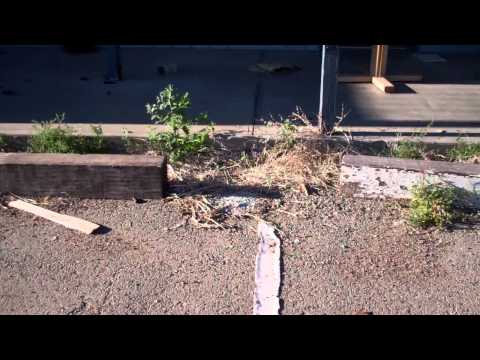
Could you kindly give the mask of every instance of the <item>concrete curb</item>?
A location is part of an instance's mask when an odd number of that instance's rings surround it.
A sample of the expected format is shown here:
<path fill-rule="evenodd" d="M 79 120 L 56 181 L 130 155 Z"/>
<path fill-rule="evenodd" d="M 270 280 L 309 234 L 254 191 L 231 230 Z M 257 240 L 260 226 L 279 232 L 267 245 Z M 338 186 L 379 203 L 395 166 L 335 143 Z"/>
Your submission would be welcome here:
<path fill-rule="evenodd" d="M 480 165 L 474 164 L 453 163 L 444 161 L 434 161 L 401 159 L 385 157 L 357 155 L 347 155 L 342 159 L 340 180 L 341 190 L 355 197 L 376 198 L 411 199 L 410 190 L 412 186 L 423 181 L 431 183 L 447 183 L 475 194 L 480 194 Z M 480 197 L 476 195 L 475 202 L 480 202 Z"/>

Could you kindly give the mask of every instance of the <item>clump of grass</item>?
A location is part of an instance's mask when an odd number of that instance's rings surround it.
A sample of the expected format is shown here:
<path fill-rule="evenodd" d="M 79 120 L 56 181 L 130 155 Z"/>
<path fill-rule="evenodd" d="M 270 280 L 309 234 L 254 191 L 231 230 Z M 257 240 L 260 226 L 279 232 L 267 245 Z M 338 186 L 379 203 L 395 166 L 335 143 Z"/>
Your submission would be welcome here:
<path fill-rule="evenodd" d="M 65 114 L 56 114 L 54 120 L 45 121 L 35 125 L 34 129 L 38 132 L 32 136 L 30 143 L 30 150 L 35 153 L 72 153 L 76 152 L 75 145 L 74 130 L 70 127 L 63 124 L 65 118 Z"/>
<path fill-rule="evenodd" d="M 425 144 L 417 141 L 405 140 L 400 140 L 391 145 L 390 150 L 390 156 L 398 158 L 409 159 L 424 159 L 425 154 L 426 150 Z"/>
<path fill-rule="evenodd" d="M 132 131 L 130 131 L 126 128 L 122 128 L 122 132 L 121 141 L 123 145 L 124 150 L 128 153 L 130 154 L 135 153 L 143 153 L 144 149 L 142 139 L 135 138 L 131 136 Z"/>
<path fill-rule="evenodd" d="M 272 146 L 265 146 L 259 156 L 240 174 L 241 182 L 251 185 L 274 187 L 283 190 L 299 189 L 303 192 L 308 192 L 307 188 L 317 189 L 333 187 L 338 177 L 340 160 L 346 148 L 339 143 L 333 144 L 316 140 L 310 141 L 296 137 L 301 127 L 312 128 L 311 122 L 301 108 L 297 107 L 296 111 L 280 122 L 271 122 L 267 125 L 279 126 L 279 140 Z"/>
<path fill-rule="evenodd" d="M 94 137 L 89 137 L 77 136 L 74 129 L 64 123 L 65 117 L 65 113 L 56 114 L 54 120 L 45 121 L 35 125 L 36 132 L 31 138 L 29 146 L 30 151 L 36 153 L 78 153 L 82 154 L 89 153 L 102 153 L 105 149 L 105 143 L 103 133 L 101 126 L 92 126 Z"/>
<path fill-rule="evenodd" d="M 285 190 L 295 188 L 301 188 L 307 186 L 314 188 L 321 188 L 332 187 L 338 176 L 338 165 L 343 152 L 332 149 L 327 149 L 328 145 L 321 146 L 312 142 L 303 142 L 299 141 L 289 148 L 285 148 L 281 142 L 273 147 L 265 147 L 253 166 L 247 168 L 242 172 L 240 177 L 242 182 L 251 185 L 274 187 Z"/>
<path fill-rule="evenodd" d="M 187 116 L 187 112 L 191 104 L 188 91 L 182 95 L 177 94 L 172 85 L 168 85 L 156 98 L 155 104 L 146 104 L 147 113 L 151 116 L 151 120 L 156 124 L 160 124 L 167 125 L 168 129 L 166 132 L 158 132 L 152 128 L 148 135 L 147 141 L 151 150 L 168 154 L 170 158 L 173 162 L 180 161 L 191 155 L 201 153 L 206 151 L 211 147 L 210 135 L 213 131 L 213 124 L 206 128 L 196 133 L 192 133 L 191 128 L 194 123 L 201 122 L 206 122 L 208 118 L 207 114 L 202 114 L 192 119 Z"/>
<path fill-rule="evenodd" d="M 0 135 L 0 151 L 6 151 L 7 143 L 7 139 L 5 135 L 1 134 Z"/>
<path fill-rule="evenodd" d="M 447 156 L 450 161 L 466 161 L 474 159 L 480 157 L 480 143 L 468 143 L 461 139 L 458 139 L 454 147 L 449 150 Z"/>
<path fill-rule="evenodd" d="M 102 128 L 100 125 L 96 126 L 91 124 L 91 128 L 94 135 L 90 137 L 76 136 L 77 144 L 77 149 L 79 153 L 101 153 L 105 151 L 106 146 Z"/>
<path fill-rule="evenodd" d="M 268 126 L 277 126 L 279 133 L 279 144 L 286 148 L 290 148 L 294 146 L 297 142 L 296 135 L 299 131 L 299 126 L 307 127 L 312 129 L 312 125 L 307 115 L 301 108 L 297 106 L 296 111 L 293 112 L 287 117 L 285 119 L 281 118 L 280 121 L 267 121 L 266 124 Z"/>
<path fill-rule="evenodd" d="M 421 183 L 412 187 L 412 199 L 410 205 L 410 222 L 415 226 L 424 228 L 431 226 L 435 226 L 443 228 L 460 218 L 461 214 L 456 206 L 457 197 L 458 191 L 454 186 L 441 184 L 433 184 Z"/>
<path fill-rule="evenodd" d="M 390 145 L 389 150 L 387 156 L 390 156 L 398 158 L 411 159 L 429 159 L 436 156 L 435 154 L 427 152 L 427 147 L 423 140 L 429 129 L 433 125 L 433 121 L 424 128 L 420 130 L 413 133 L 412 136 L 415 140 L 401 140 L 400 138 L 402 134 L 397 134 L 398 141 L 397 141 Z"/>
<path fill-rule="evenodd" d="M 298 131 L 297 126 L 296 126 L 288 119 L 282 123 L 280 127 L 280 132 L 281 142 L 283 142 L 284 143 L 286 147 L 290 148 L 291 147 L 295 144 L 295 135 Z"/>

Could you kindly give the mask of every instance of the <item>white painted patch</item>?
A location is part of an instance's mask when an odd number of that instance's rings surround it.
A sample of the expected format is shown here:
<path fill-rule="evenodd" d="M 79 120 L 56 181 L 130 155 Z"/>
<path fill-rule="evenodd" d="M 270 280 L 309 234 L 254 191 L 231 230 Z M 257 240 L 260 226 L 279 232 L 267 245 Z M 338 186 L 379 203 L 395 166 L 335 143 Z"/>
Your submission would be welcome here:
<path fill-rule="evenodd" d="M 223 196 L 217 199 L 216 202 L 217 205 L 224 208 L 224 211 L 233 215 L 240 215 L 244 214 L 248 211 L 255 205 L 256 199 L 257 194 L 246 192 L 238 192 L 237 195 Z"/>
<path fill-rule="evenodd" d="M 256 287 L 254 295 L 254 302 L 253 315 L 278 315 L 280 307 L 279 300 L 280 283 L 281 279 L 280 272 L 280 240 L 275 234 L 275 229 L 270 225 L 261 221 L 258 225 L 257 233 L 260 240 L 256 259 L 255 280 Z"/>
<path fill-rule="evenodd" d="M 349 183 L 358 186 L 358 191 L 353 195 L 359 197 L 381 198 L 410 199 L 411 195 L 410 190 L 412 186 L 423 181 L 430 183 L 447 183 L 460 188 L 479 194 L 480 192 L 480 175 L 476 176 L 463 176 L 454 174 L 442 173 L 433 174 L 427 171 L 423 172 L 410 171 L 398 169 L 377 168 L 365 166 L 357 167 L 342 165 L 341 170 L 341 177 L 340 181 L 344 185 Z"/>

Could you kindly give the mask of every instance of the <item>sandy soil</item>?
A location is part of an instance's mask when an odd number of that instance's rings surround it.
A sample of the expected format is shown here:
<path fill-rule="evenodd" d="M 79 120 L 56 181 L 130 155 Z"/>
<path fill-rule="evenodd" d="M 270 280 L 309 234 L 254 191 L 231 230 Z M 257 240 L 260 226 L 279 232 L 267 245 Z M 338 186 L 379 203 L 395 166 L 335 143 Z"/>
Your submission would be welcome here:
<path fill-rule="evenodd" d="M 236 229 L 220 230 L 198 229 L 189 224 L 172 230 L 167 229 L 184 222 L 179 209 L 172 203 L 157 200 L 139 204 L 133 201 L 54 199 L 46 207 L 103 224 L 112 230 L 102 235 L 82 235 L 42 219 L 11 209 L 0 209 L 0 314 L 251 314 L 254 288 L 254 265 L 257 243 L 254 220 L 239 220 Z M 376 314 L 480 314 L 480 237 L 475 229 L 444 231 L 415 231 L 404 222 L 405 210 L 398 203 L 347 198 L 333 191 L 325 191 L 311 196 L 292 194 L 286 197 L 281 211 L 272 211 L 267 218 L 278 224 L 281 230 L 283 263 L 281 297 L 283 314 L 353 314 L 359 312 L 370 312 Z"/>

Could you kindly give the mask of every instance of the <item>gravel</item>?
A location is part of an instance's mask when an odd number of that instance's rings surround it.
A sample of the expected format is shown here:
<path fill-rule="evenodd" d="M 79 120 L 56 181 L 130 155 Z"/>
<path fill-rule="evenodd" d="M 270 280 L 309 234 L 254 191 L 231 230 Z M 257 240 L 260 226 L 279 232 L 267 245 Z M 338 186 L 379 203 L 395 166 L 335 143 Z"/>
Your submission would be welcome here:
<path fill-rule="evenodd" d="M 12 209 L 0 211 L 0 313 L 5 314 L 248 314 L 252 312 L 253 272 L 257 243 L 255 234 L 246 223 L 240 223 L 235 231 L 225 231 L 197 229 L 189 225 L 178 227 L 175 231 L 165 229 L 185 220 L 173 204 L 150 200 L 140 205 L 132 201 L 55 199 L 47 206 L 51 209 L 100 223 L 111 229 L 107 234 L 91 236 L 80 234 L 45 220 Z"/>
<path fill-rule="evenodd" d="M 397 203 L 377 200 L 351 199 L 332 191 L 323 193 L 317 197 L 291 200 L 290 212 L 302 214 L 294 217 L 283 214 L 275 219 L 285 232 L 283 243 L 283 277 L 282 298 L 284 302 L 283 314 L 353 314 L 369 312 L 375 314 L 480 314 L 480 238 L 477 231 L 470 229 L 447 231 L 420 231 L 413 229 L 405 222 L 406 210 Z"/>
<path fill-rule="evenodd" d="M 257 251 L 256 222 L 252 219 L 239 219 L 236 227 L 224 230 L 198 229 L 189 224 L 174 203 L 153 199 L 140 204 L 134 201 L 61 199 L 49 199 L 48 208 L 102 224 L 108 229 L 101 235 L 80 234 L 48 221 L 13 209 L 0 209 L 0 314 L 252 314 L 255 256 Z M 282 242 L 282 281 L 281 290 L 282 314 L 480 314 L 480 238 L 477 230 L 467 228 L 447 231 L 412 229 L 405 221 L 406 209 L 396 202 L 375 200 L 352 199 L 334 191 L 323 191 L 316 195 L 289 194 L 282 200 L 256 199 L 254 204 L 267 209 L 268 201 L 276 201 L 275 209 L 271 209 L 266 219 L 278 225 Z M 246 199 L 232 198 L 237 203 L 244 203 Z"/>

